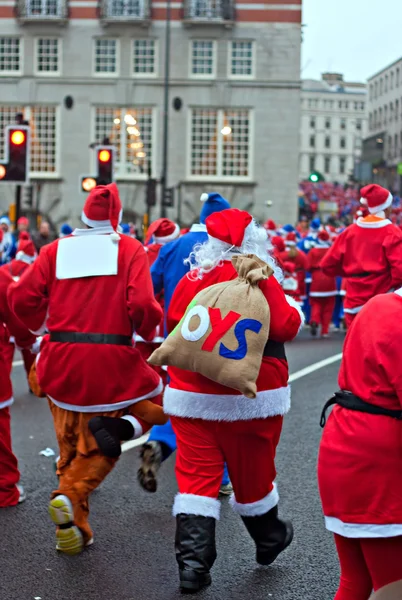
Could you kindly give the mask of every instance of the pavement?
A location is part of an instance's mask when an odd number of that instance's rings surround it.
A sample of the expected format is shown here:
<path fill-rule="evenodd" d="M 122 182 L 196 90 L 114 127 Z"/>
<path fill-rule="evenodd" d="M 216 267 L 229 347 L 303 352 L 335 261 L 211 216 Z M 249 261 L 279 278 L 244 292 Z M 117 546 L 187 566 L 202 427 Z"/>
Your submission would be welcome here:
<path fill-rule="evenodd" d="M 91 521 L 95 534 L 95 544 L 78 557 L 59 556 L 55 551 L 54 528 L 47 514 L 49 495 L 56 483 L 53 467 L 54 457 L 47 458 L 38 454 L 46 447 L 57 450 L 47 400 L 28 395 L 24 369 L 17 365 L 13 373 L 15 403 L 12 408 L 13 441 L 28 499 L 20 506 L 1 510 L 0 518 L 2 545 L 0 588 L 0 600 L 177 600 L 182 597 L 178 591 L 177 572 L 173 548 L 175 523 L 171 513 L 172 502 L 177 489 L 174 474 L 174 455 L 161 468 L 157 494 L 147 494 L 137 486 L 138 449 L 134 448 L 124 453 L 115 469 L 91 498 Z M 227 597 L 233 600 L 331 600 L 336 592 L 339 570 L 332 537 L 324 528 L 316 480 L 316 461 L 321 432 L 319 421 L 321 408 L 337 386 L 338 360 L 310 373 L 306 368 L 341 352 L 344 333 L 334 333 L 330 339 L 311 339 L 305 331 L 287 348 L 291 374 L 306 369 L 307 373 L 296 377 L 292 387 L 292 410 L 286 418 L 277 458 L 280 513 L 294 522 L 295 540 L 270 568 L 259 567 L 254 560 L 254 547 L 241 521 L 231 510 L 227 499 L 222 500 L 223 508 L 217 530 L 218 558 L 212 571 L 213 585 L 197 596 L 201 600 L 219 600 Z"/>

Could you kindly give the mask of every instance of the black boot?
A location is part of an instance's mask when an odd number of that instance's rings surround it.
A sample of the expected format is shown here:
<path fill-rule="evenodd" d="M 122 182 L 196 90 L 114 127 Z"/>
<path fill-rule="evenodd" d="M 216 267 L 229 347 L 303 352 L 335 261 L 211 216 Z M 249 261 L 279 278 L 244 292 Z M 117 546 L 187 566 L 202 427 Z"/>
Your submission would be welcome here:
<path fill-rule="evenodd" d="M 121 441 L 128 440 L 134 436 L 134 427 L 127 419 L 103 416 L 98 416 L 91 419 L 88 424 L 89 429 L 94 436 L 98 446 L 103 455 L 110 458 L 118 458 L 121 454 Z"/>
<path fill-rule="evenodd" d="M 312 321 L 310 324 L 310 328 L 311 334 L 314 338 L 317 334 L 318 328 L 318 324 L 316 322 Z"/>
<path fill-rule="evenodd" d="M 277 506 L 261 516 L 241 517 L 249 533 L 256 545 L 256 559 L 259 564 L 267 566 L 273 563 L 280 553 L 286 549 L 291 543 L 293 539 L 293 527 L 290 521 L 284 521 L 278 518 L 278 508 Z"/>
<path fill-rule="evenodd" d="M 195 515 L 179 514 L 176 518 L 176 536 L 175 543 L 176 559 L 179 566 L 180 586 L 182 593 L 194 593 L 211 584 L 211 577 L 209 572 L 213 565 L 216 558 L 215 535 L 215 524 L 216 522 L 214 518 Z"/>

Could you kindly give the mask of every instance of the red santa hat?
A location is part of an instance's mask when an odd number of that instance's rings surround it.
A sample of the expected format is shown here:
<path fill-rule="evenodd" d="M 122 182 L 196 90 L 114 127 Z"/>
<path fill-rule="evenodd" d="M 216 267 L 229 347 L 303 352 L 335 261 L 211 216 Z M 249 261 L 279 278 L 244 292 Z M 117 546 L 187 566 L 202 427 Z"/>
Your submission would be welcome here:
<path fill-rule="evenodd" d="M 282 237 L 280 236 L 275 236 L 271 238 L 271 242 L 274 247 L 276 248 L 278 252 L 282 252 L 285 251 L 285 243 Z"/>
<path fill-rule="evenodd" d="M 82 221 L 88 226 L 93 228 L 97 228 L 105 226 L 110 226 L 116 231 L 122 216 L 122 206 L 117 186 L 114 182 L 106 186 L 101 185 L 94 188 L 89 194 L 84 205 L 81 217 Z"/>
<path fill-rule="evenodd" d="M 18 247 L 16 255 L 16 259 L 23 262 L 28 264 L 32 264 L 35 260 L 37 256 L 37 253 L 34 245 L 32 241 L 28 235 L 28 240 L 24 237 L 20 236 Z"/>
<path fill-rule="evenodd" d="M 276 231 L 277 231 L 277 227 L 275 223 L 272 219 L 270 219 L 265 222 L 264 227 L 268 232 L 271 235 L 275 235 Z"/>
<path fill-rule="evenodd" d="M 379 212 L 383 211 L 391 206 L 393 201 L 393 197 L 388 190 L 376 184 L 371 184 L 366 186 L 361 189 L 361 195 L 360 202 L 365 206 L 367 206 L 368 210 L 371 214 L 376 214 Z"/>
<path fill-rule="evenodd" d="M 330 246 L 330 234 L 324 229 L 323 229 L 318 233 L 317 240 L 317 245 L 324 247 L 326 247 Z"/>
<path fill-rule="evenodd" d="M 292 246 L 296 246 L 297 240 L 297 238 L 296 233 L 292 232 L 291 232 L 287 234 L 285 240 L 285 246 L 291 247 Z"/>
<path fill-rule="evenodd" d="M 144 244 L 148 245 L 153 236 L 155 244 L 165 244 L 176 239 L 180 234 L 180 230 L 179 226 L 168 218 L 160 218 L 153 222 L 150 226 L 147 232 Z"/>
<path fill-rule="evenodd" d="M 227 209 L 220 212 L 215 212 L 206 219 L 206 224 L 208 235 L 213 238 L 229 244 L 230 246 L 241 247 L 244 239 L 246 229 L 253 219 L 251 215 L 245 211 L 233 208 L 234 209 Z"/>

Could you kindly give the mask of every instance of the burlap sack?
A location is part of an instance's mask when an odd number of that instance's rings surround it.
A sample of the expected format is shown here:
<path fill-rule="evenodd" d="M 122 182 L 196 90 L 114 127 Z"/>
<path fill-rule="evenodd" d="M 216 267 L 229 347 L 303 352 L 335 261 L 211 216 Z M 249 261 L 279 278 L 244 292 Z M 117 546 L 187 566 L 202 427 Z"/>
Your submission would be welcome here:
<path fill-rule="evenodd" d="M 236 389 L 249 398 L 256 398 L 256 381 L 261 365 L 264 347 L 268 339 L 270 320 L 270 312 L 268 304 L 257 283 L 269 277 L 273 271 L 267 264 L 254 255 L 239 255 L 232 258 L 232 262 L 238 274 L 237 279 L 210 286 L 199 293 L 189 305 L 183 318 L 175 329 L 147 361 L 151 364 L 173 366 L 198 373 L 225 386 Z"/>

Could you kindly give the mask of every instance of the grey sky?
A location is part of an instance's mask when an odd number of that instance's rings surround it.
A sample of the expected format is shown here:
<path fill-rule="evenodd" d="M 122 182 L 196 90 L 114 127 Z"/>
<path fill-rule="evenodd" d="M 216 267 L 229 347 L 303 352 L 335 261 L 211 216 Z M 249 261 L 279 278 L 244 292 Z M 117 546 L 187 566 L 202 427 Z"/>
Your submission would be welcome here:
<path fill-rule="evenodd" d="M 303 0 L 303 24 L 302 65 L 302 78 L 319 78 L 321 73 L 329 70 L 343 73 L 348 81 L 363 81 L 402 56 L 402 0 Z"/>

